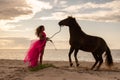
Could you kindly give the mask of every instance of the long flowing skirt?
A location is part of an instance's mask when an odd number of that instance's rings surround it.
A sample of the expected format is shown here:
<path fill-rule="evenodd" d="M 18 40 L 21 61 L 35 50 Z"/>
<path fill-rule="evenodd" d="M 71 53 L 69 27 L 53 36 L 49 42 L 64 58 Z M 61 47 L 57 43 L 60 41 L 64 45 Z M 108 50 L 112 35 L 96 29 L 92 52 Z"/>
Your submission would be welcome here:
<path fill-rule="evenodd" d="M 46 42 L 46 40 L 37 40 L 33 42 L 28 50 L 27 54 L 24 60 L 25 63 L 28 62 L 28 64 L 30 67 L 34 67 L 38 65 L 38 63 L 39 57 L 44 49 Z"/>

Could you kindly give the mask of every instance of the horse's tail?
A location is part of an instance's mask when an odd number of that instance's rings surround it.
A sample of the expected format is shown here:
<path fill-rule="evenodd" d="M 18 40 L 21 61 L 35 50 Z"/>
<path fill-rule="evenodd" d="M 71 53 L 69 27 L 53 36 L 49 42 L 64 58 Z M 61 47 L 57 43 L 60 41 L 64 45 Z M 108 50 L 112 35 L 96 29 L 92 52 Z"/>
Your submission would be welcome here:
<path fill-rule="evenodd" d="M 107 45 L 106 56 L 106 63 L 108 66 L 112 66 L 113 64 L 113 60 L 111 54 L 111 52 L 108 46 Z"/>

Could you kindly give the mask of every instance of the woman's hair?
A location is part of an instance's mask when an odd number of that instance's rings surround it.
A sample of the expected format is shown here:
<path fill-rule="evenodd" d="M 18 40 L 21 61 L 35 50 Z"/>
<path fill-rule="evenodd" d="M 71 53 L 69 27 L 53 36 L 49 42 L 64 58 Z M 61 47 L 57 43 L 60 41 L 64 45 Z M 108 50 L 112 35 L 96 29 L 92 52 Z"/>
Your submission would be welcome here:
<path fill-rule="evenodd" d="M 34 33 L 38 36 L 36 37 L 39 37 L 39 35 L 42 30 L 43 27 L 44 29 L 44 26 L 42 25 L 38 26 L 36 29 L 36 33 Z"/>

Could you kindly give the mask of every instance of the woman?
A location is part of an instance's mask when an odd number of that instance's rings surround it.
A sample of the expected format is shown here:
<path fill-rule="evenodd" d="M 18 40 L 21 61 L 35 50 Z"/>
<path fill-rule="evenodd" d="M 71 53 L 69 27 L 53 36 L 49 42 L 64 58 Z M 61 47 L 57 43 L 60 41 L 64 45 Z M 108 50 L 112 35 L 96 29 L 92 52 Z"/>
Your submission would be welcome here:
<path fill-rule="evenodd" d="M 48 37 L 47 39 L 45 32 L 44 31 L 45 29 L 43 25 L 39 26 L 36 30 L 36 34 L 39 39 L 35 41 L 31 44 L 30 49 L 28 51 L 26 56 L 24 60 L 25 63 L 28 62 L 29 67 L 36 67 L 38 64 L 39 58 L 40 56 L 40 64 L 42 64 L 42 60 L 44 52 L 45 44 L 46 46 L 46 41 L 50 39 Z"/>

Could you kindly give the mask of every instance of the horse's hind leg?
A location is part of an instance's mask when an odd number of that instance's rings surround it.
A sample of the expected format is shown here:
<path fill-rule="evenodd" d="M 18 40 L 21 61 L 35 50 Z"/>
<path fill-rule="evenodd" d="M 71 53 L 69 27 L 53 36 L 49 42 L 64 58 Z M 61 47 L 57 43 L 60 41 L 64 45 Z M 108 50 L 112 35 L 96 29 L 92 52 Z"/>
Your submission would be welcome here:
<path fill-rule="evenodd" d="M 93 70 L 97 64 L 99 60 L 99 59 L 96 53 L 92 53 L 94 58 L 95 58 L 95 62 L 96 61 L 92 67 L 91 66 L 91 70 Z"/>
<path fill-rule="evenodd" d="M 101 54 L 99 57 L 99 64 L 97 68 L 98 71 L 100 67 L 103 62 L 103 59 Z"/>
<path fill-rule="evenodd" d="M 75 49 L 71 47 L 69 51 L 69 56 L 68 54 L 69 58 L 69 61 L 71 68 L 73 64 L 71 59 L 71 55 L 74 50 Z"/>
<path fill-rule="evenodd" d="M 77 57 L 78 49 L 75 49 L 74 55 L 76 63 L 77 68 L 79 65 Z"/>

